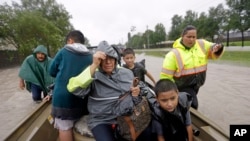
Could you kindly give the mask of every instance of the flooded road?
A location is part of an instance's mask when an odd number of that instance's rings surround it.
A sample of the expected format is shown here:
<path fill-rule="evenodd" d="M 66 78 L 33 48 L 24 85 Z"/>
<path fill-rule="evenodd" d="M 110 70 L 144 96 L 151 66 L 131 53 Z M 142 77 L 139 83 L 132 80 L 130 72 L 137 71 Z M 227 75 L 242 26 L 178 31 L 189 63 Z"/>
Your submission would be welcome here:
<path fill-rule="evenodd" d="M 250 124 L 250 67 L 242 67 L 219 64 L 210 63 L 208 66 L 207 79 L 205 85 L 201 87 L 200 91 L 198 95 L 199 103 L 199 111 L 216 123 L 220 126 L 226 131 L 229 132 L 229 124 Z M 0 69 L 0 114 L 0 141 L 7 135 L 38 105 L 32 102 L 31 94 L 24 90 L 20 90 L 18 86 L 19 79 L 18 78 L 18 67 L 13 68 L 5 69 Z M 163 59 L 155 57 L 139 55 L 136 60 L 146 59 L 146 68 L 158 81 Z M 146 79 L 150 82 L 148 78 Z"/>
<path fill-rule="evenodd" d="M 4 69 L 0 69 L 0 121 L 0 140 L 2 141 L 5 137 L 7 135 L 29 114 L 37 105 L 38 104 L 33 103 L 32 99 L 31 94 L 24 90 L 19 89 L 18 69 L 20 68 L 16 67 L 14 68 Z"/>

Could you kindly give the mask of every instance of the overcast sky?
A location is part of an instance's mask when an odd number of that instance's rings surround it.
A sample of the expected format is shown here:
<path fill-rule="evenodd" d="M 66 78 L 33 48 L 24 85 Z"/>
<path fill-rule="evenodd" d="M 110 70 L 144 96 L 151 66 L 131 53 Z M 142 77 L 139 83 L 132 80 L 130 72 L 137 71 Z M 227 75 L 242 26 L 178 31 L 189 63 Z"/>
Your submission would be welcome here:
<path fill-rule="evenodd" d="M 91 45 L 98 45 L 99 41 L 105 40 L 112 44 L 123 43 L 127 42 L 127 35 L 133 25 L 137 28 L 132 34 L 132 35 L 139 32 L 145 32 L 147 25 L 149 29 L 153 30 L 157 23 L 162 23 L 165 27 L 167 33 L 171 26 L 171 18 L 176 14 L 184 16 L 187 10 L 191 10 L 199 13 L 204 12 L 208 13 L 209 7 L 215 7 L 221 3 L 225 5 L 225 0 L 56 0 L 59 4 L 63 4 L 72 17 L 71 22 L 75 28 L 82 31 L 85 36 L 89 39 Z M 2 2 L 5 1 L 9 2 L 12 0 L 1 0 Z"/>

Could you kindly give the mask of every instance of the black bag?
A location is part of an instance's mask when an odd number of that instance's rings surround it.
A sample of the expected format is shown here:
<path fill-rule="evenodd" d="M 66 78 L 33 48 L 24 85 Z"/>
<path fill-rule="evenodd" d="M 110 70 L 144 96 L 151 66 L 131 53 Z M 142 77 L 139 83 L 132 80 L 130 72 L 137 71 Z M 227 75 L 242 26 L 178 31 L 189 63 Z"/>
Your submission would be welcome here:
<path fill-rule="evenodd" d="M 119 135 L 121 137 L 124 139 L 131 141 L 135 141 L 138 136 L 146 129 L 149 124 L 151 120 L 151 112 L 148 101 L 146 97 L 147 96 L 139 95 L 138 97 L 138 101 L 133 101 L 133 97 L 130 92 L 128 92 L 126 93 L 120 97 L 118 101 L 114 107 L 114 112 L 119 115 L 121 115 L 117 117 L 117 126 L 116 131 Z M 139 82 L 138 78 L 137 77 L 134 81 L 134 87 L 135 85 L 136 87 Z M 130 108 L 133 107 L 132 109 Z"/>

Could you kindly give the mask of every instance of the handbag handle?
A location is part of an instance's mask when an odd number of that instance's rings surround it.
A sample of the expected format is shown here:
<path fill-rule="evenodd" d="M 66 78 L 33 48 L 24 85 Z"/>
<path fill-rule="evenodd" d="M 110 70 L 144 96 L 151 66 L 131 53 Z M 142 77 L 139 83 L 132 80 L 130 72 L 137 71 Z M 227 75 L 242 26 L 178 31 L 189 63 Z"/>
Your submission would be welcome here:
<path fill-rule="evenodd" d="M 136 76 L 133 80 L 133 86 L 136 87 L 139 83 L 139 78 L 137 77 Z"/>

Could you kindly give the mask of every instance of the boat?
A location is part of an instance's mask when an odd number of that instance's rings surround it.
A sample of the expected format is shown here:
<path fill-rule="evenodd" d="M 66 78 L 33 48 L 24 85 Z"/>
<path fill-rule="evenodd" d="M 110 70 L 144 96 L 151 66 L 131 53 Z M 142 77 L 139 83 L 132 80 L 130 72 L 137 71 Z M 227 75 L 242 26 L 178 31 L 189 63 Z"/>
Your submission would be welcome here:
<path fill-rule="evenodd" d="M 9 133 L 4 140 L 5 141 L 54 141 L 58 140 L 58 132 L 53 126 L 51 123 L 50 114 L 52 105 L 50 101 L 45 101 L 41 103 L 40 103 L 36 109 L 35 109 L 29 114 Z M 196 131 L 194 137 L 194 141 L 228 141 L 229 139 L 229 135 L 220 127 L 215 123 L 203 115 L 198 111 L 192 108 L 190 108 L 191 117 L 192 121 L 193 129 Z M 80 135 L 78 132 L 74 131 L 74 133 L 75 141 L 94 141 L 94 138 L 93 138 L 86 136 Z"/>

